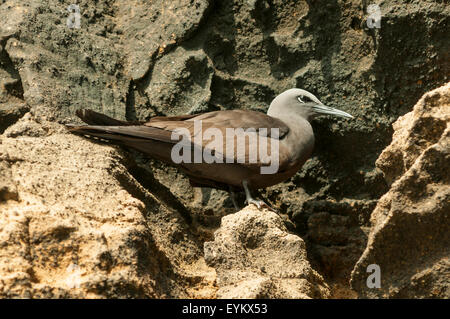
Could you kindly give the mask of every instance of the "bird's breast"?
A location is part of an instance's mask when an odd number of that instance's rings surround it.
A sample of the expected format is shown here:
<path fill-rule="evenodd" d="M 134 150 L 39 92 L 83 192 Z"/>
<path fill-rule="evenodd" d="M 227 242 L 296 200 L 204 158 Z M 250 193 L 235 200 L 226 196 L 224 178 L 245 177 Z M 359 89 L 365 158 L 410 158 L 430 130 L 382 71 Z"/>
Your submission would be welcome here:
<path fill-rule="evenodd" d="M 289 124 L 290 129 L 289 134 L 286 135 L 283 145 L 287 148 L 290 155 L 290 160 L 297 163 L 300 162 L 303 164 L 311 155 L 314 148 L 314 141 L 315 143 L 314 134 L 312 128 L 309 122 L 303 119 L 301 119 L 295 124 Z"/>

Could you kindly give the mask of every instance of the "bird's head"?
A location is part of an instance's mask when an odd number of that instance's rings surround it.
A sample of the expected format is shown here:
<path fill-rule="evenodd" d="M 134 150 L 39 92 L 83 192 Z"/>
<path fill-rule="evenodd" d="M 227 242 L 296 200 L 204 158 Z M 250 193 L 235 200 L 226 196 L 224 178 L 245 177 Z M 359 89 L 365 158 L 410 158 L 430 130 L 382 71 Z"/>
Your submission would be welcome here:
<path fill-rule="evenodd" d="M 292 114 L 298 114 L 308 120 L 320 115 L 330 115 L 348 118 L 353 118 L 353 116 L 341 110 L 324 105 L 318 98 L 311 93 L 302 89 L 293 88 L 283 92 L 276 97 L 272 102 L 267 113 L 268 115 L 276 117 L 282 113 L 288 112 Z"/>

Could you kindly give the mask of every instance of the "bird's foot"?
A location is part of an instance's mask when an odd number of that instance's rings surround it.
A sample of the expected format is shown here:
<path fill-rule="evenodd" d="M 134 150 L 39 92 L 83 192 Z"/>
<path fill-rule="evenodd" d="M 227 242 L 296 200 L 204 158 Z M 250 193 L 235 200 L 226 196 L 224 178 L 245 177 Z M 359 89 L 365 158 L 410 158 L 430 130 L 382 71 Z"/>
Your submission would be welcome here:
<path fill-rule="evenodd" d="M 242 183 L 246 196 L 246 200 L 247 204 L 251 204 L 255 205 L 258 209 L 265 208 L 274 212 L 276 212 L 275 210 L 263 201 L 261 200 L 257 200 L 252 197 L 248 186 L 248 182 L 245 180 L 243 180 Z"/>
<path fill-rule="evenodd" d="M 229 194 L 234 207 L 236 212 L 238 212 L 240 209 L 236 199 L 236 194 L 231 189 L 231 187 L 229 193 Z"/>
<path fill-rule="evenodd" d="M 273 212 L 275 212 L 277 211 L 263 201 L 261 200 L 257 200 L 252 198 L 247 200 L 246 201 L 248 205 L 252 204 L 256 206 L 259 209 L 265 208 Z"/>

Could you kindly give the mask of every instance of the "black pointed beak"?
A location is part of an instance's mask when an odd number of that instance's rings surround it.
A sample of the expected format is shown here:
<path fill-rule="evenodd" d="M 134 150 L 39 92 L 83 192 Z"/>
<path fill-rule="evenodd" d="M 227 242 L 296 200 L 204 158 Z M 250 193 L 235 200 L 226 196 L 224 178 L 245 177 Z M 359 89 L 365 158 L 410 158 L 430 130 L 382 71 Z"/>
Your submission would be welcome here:
<path fill-rule="evenodd" d="M 329 107 L 325 105 L 317 105 L 319 104 L 315 105 L 312 108 L 316 113 L 321 114 L 331 115 L 340 117 L 349 118 L 355 118 L 351 115 L 341 110 L 335 108 Z"/>

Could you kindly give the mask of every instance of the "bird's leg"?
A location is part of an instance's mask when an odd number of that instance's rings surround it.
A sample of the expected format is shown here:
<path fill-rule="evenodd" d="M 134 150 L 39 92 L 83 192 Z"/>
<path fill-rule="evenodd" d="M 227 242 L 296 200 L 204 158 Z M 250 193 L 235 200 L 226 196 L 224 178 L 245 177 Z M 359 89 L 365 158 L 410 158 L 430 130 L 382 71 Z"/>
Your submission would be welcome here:
<path fill-rule="evenodd" d="M 275 212 L 275 210 L 263 201 L 261 200 L 257 200 L 252 197 L 250 191 L 248 187 L 248 182 L 245 180 L 243 180 L 242 183 L 245 193 L 246 197 L 246 200 L 247 204 L 252 204 L 256 206 L 259 209 L 263 208 L 263 207 Z"/>
<path fill-rule="evenodd" d="M 236 200 L 236 195 L 231 186 L 229 186 L 229 194 L 233 204 L 236 210 L 236 212 L 240 210 Z"/>

